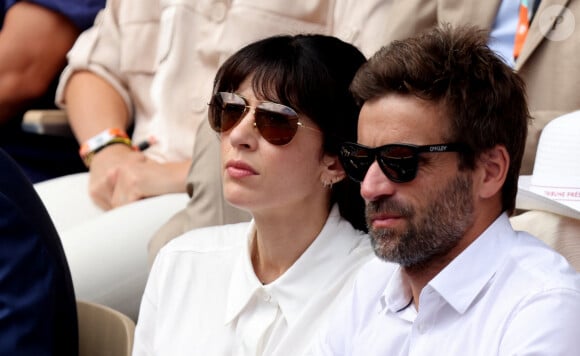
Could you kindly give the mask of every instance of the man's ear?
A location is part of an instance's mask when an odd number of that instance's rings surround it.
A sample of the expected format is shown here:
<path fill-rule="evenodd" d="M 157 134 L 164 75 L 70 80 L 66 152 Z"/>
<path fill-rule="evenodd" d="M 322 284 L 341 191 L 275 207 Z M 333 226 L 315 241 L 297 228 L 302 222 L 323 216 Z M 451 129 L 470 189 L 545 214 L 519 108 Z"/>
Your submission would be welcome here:
<path fill-rule="evenodd" d="M 510 158 L 506 148 L 502 145 L 496 145 L 496 146 L 482 153 L 478 160 L 477 166 L 479 185 L 479 196 L 482 198 L 489 198 L 501 191 L 507 176 L 510 164 Z"/>

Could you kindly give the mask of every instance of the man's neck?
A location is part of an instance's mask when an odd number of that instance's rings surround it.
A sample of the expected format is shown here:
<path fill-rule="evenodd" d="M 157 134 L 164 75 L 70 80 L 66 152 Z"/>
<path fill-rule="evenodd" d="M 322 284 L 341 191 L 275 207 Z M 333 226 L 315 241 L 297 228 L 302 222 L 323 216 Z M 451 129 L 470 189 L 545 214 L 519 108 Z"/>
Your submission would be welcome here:
<path fill-rule="evenodd" d="M 450 251 L 449 253 L 443 256 L 437 256 L 427 262 L 413 266 L 403 267 L 402 270 L 403 278 L 410 286 L 413 298 L 413 302 L 417 310 L 419 310 L 419 303 L 420 299 L 419 297 L 423 288 L 441 271 L 456 257 L 458 253 L 451 253 L 454 251 Z"/>

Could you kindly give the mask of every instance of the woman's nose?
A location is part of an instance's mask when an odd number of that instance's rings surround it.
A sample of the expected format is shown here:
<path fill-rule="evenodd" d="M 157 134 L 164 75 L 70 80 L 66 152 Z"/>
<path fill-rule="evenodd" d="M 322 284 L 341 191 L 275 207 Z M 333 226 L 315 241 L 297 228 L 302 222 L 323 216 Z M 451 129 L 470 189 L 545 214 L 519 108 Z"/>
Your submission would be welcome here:
<path fill-rule="evenodd" d="M 254 117 L 255 110 L 251 107 L 247 107 L 238 123 L 230 130 L 229 135 L 229 139 L 233 147 L 243 145 L 246 147 L 253 147 L 257 139 L 256 135 L 259 134 L 255 126 L 255 115 Z"/>

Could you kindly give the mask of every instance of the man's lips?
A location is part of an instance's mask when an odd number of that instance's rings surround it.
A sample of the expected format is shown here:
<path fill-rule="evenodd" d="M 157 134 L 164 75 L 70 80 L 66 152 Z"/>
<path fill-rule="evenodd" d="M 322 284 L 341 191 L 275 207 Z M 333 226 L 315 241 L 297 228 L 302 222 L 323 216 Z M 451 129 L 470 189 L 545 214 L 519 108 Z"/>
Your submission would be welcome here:
<path fill-rule="evenodd" d="M 370 220 L 374 228 L 383 228 L 392 227 L 396 224 L 400 222 L 404 217 L 398 214 L 386 213 L 381 213 L 379 214 L 375 214 L 371 216 Z"/>
<path fill-rule="evenodd" d="M 233 178 L 241 178 L 254 175 L 257 175 L 257 172 L 248 164 L 244 162 L 240 161 L 228 161 L 225 168 L 228 175 Z"/>

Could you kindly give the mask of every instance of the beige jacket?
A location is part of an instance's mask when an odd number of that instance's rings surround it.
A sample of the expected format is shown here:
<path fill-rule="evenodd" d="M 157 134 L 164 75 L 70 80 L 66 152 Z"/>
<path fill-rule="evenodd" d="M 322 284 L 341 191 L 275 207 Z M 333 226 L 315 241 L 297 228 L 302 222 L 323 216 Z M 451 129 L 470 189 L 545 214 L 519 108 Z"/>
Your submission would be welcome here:
<path fill-rule="evenodd" d="M 191 199 L 187 208 L 172 219 L 151 242 L 151 257 L 168 240 L 192 228 L 248 220 L 249 215 L 231 207 L 225 202 L 222 194 L 219 149 L 216 135 L 208 128 L 206 108 L 211 95 L 213 79 L 219 65 L 231 54 L 242 46 L 258 39 L 277 34 L 315 33 L 332 34 L 359 47 L 368 57 L 384 44 L 382 33 L 391 0 L 316 0 L 296 1 L 273 0 L 110 0 L 92 28 L 82 34 L 69 54 L 69 64 L 62 76 L 56 100 L 63 106 L 63 90 L 73 71 L 85 69 L 98 74 L 116 88 L 123 98 L 132 115 L 135 127 L 133 140 L 138 143 L 152 135 L 159 141 L 145 152 L 151 158 L 162 161 L 194 160 L 188 179 L 188 189 Z"/>
<path fill-rule="evenodd" d="M 534 121 L 530 129 L 521 174 L 531 174 L 539 136 L 544 126 L 552 119 L 563 114 L 580 109 L 580 24 L 580 0 L 542 0 L 532 22 L 522 51 L 514 67 L 526 82 L 530 110 Z M 485 29 L 491 29 L 495 19 L 501 0 L 476 1 L 452 0 L 394 0 L 390 11 L 392 15 L 386 23 L 386 38 L 390 40 L 404 38 L 439 23 L 461 24 L 466 23 L 476 25 Z"/>

